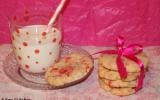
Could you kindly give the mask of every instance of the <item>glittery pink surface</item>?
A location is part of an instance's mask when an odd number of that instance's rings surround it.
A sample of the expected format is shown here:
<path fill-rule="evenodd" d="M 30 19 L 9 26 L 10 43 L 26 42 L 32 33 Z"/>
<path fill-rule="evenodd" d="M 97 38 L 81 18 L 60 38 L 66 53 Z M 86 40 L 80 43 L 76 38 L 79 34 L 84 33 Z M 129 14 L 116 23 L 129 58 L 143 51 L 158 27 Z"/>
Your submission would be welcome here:
<path fill-rule="evenodd" d="M 10 51 L 11 53 L 11 49 L 10 45 L 1 45 L 0 48 L 0 95 L 0 99 L 3 98 L 27 98 L 33 100 L 160 100 L 160 77 L 159 79 L 160 73 L 160 66 L 159 68 L 160 62 L 159 63 L 160 57 L 160 48 L 159 46 L 145 47 L 144 50 L 149 57 L 150 59 L 149 70 L 150 71 L 146 73 L 146 76 L 144 82 L 144 88 L 135 94 L 128 96 L 124 97 L 120 97 L 112 95 L 111 94 L 106 92 L 102 89 L 99 87 L 97 74 L 97 70 L 96 61 L 95 62 L 95 67 L 92 74 L 90 75 L 88 79 L 81 83 L 64 89 L 56 90 L 44 90 L 46 91 L 40 90 L 34 90 L 23 87 L 16 84 L 9 79 L 7 77 L 4 73 L 2 69 L 2 63 L 3 63 L 6 56 Z M 101 50 L 107 49 L 103 47 L 84 46 L 86 47 L 82 47 L 87 50 L 91 53 Z"/>
<path fill-rule="evenodd" d="M 160 45 L 160 17 L 159 19 L 160 13 L 160 0 L 120 0 L 122 1 L 116 0 L 71 0 L 64 11 L 63 20 L 63 27 L 64 41 L 69 43 L 81 45 L 99 45 L 104 46 L 113 45 L 113 42 L 112 42 L 117 35 L 121 35 L 128 39 L 128 43 L 132 43 L 134 41 L 144 45 Z M 33 9 L 39 9 L 42 11 L 39 13 L 45 13 L 49 9 L 57 8 L 56 7 L 60 0 L 45 0 L 47 1 L 41 0 L 0 0 L 0 43 L 10 43 L 10 37 L 8 25 L 7 16 L 10 16 L 18 10 L 23 11 L 28 10 L 31 14 Z"/>

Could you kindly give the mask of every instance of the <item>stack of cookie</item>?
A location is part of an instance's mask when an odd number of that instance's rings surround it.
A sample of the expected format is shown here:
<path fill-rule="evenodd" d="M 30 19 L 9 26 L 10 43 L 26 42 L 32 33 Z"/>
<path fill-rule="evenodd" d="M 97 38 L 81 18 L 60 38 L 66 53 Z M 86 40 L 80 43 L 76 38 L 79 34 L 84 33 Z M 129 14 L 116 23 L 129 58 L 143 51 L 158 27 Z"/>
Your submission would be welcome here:
<path fill-rule="evenodd" d="M 137 85 L 137 81 L 140 74 L 140 69 L 139 65 L 135 63 L 135 62 L 124 57 L 122 57 L 123 62 L 125 66 L 127 73 L 128 73 L 127 78 L 123 79 L 121 79 L 120 74 L 119 74 L 116 62 L 117 55 L 106 54 L 102 54 L 98 59 L 98 71 L 100 87 L 104 89 L 105 91 L 109 91 L 111 93 L 115 95 L 122 96 L 124 96 L 132 94 L 136 92 L 135 89 L 135 88 Z M 144 53 L 141 53 L 136 55 L 136 57 L 142 61 L 144 65 L 146 71 L 148 63 L 149 62 L 147 57 Z"/>

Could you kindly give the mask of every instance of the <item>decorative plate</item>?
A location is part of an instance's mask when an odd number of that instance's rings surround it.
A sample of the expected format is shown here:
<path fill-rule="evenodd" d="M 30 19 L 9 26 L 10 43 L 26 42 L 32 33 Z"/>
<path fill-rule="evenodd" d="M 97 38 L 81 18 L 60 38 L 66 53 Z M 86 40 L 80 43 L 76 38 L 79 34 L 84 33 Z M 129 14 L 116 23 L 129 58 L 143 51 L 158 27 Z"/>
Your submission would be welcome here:
<path fill-rule="evenodd" d="M 49 90 L 64 88 L 69 86 L 74 85 L 83 81 L 90 75 L 93 69 L 93 68 L 89 71 L 87 75 L 80 79 L 70 83 L 66 84 L 62 86 L 52 86 L 47 83 L 44 78 L 44 74 L 32 74 L 27 73 L 21 69 L 20 70 L 20 66 L 17 62 L 15 58 L 15 56 L 13 52 L 11 52 L 6 58 L 3 64 L 3 68 L 6 75 L 12 80 L 16 83 L 25 87 L 34 89 Z M 68 44 L 63 44 L 61 50 L 61 54 L 60 56 L 62 57 L 71 53 L 82 53 L 87 55 L 91 57 L 88 52 L 84 50 L 81 48 Z"/>

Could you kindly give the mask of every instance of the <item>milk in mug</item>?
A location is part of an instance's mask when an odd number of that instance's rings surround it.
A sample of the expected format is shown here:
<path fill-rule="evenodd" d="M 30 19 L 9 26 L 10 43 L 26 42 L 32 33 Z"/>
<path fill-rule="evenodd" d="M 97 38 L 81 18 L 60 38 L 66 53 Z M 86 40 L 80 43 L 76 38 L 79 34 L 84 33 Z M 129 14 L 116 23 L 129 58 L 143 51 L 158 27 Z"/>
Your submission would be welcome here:
<path fill-rule="evenodd" d="M 59 57 L 61 44 L 60 45 L 61 37 L 61 31 L 53 27 L 48 33 L 44 32 L 46 30 L 47 26 L 45 25 L 31 25 L 29 26 L 25 26 L 19 29 L 16 29 L 12 34 L 12 43 L 14 50 L 15 55 L 18 62 L 21 66 L 22 69 L 28 72 L 37 73 L 45 72 L 45 70 L 53 64 L 58 58 Z"/>

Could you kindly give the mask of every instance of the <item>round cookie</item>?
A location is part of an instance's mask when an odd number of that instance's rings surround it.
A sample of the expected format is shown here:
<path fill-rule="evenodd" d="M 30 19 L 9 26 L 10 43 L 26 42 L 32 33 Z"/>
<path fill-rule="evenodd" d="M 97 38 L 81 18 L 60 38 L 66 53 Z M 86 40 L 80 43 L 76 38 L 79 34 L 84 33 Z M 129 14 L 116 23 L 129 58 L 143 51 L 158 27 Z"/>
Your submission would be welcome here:
<path fill-rule="evenodd" d="M 105 91 L 109 92 L 114 95 L 121 96 L 125 96 L 130 95 L 135 93 L 135 89 L 131 88 L 113 88 L 109 87 L 106 83 L 105 85 L 105 81 L 104 83 L 103 80 L 99 79 L 99 81 L 100 87 L 104 89 Z"/>
<path fill-rule="evenodd" d="M 105 84 L 108 84 L 108 86 L 113 87 L 119 88 L 123 88 L 124 86 L 124 88 L 129 87 L 136 87 L 137 85 L 137 80 L 133 81 L 127 82 L 121 80 L 117 80 L 113 81 L 109 80 L 102 78 L 104 79 L 102 79 Z"/>
<path fill-rule="evenodd" d="M 121 78 L 118 72 L 117 71 L 113 71 L 103 67 L 104 66 L 99 66 L 98 69 L 98 73 L 99 77 L 104 78 L 110 80 L 121 80 Z M 136 73 L 128 73 L 128 75 L 126 79 L 123 79 L 123 81 L 132 81 L 137 79 L 137 77 L 141 74 L 138 72 L 134 72 Z"/>
<path fill-rule="evenodd" d="M 52 67 L 48 68 L 47 72 L 45 74 L 45 78 L 48 82 L 50 85 L 57 86 L 61 86 L 72 82 L 80 79 L 87 75 L 92 69 L 93 68 L 93 64 L 92 60 L 89 56 L 82 54 L 76 53 L 74 53 L 66 57 L 61 58 L 59 61 L 60 62 L 55 63 Z"/>
<path fill-rule="evenodd" d="M 103 66 L 108 69 L 116 71 L 118 71 L 117 65 L 116 62 L 117 55 L 109 54 L 101 54 L 103 55 L 99 56 L 98 60 L 99 64 L 99 66 Z M 135 62 L 131 60 L 126 58 L 127 57 L 122 57 L 123 62 L 126 68 L 127 72 L 139 72 L 140 70 L 140 69 L 139 65 L 135 63 Z M 149 61 L 147 56 L 143 53 L 140 53 L 136 55 L 137 58 L 141 60 L 144 64 L 145 69 L 146 69 Z"/>

